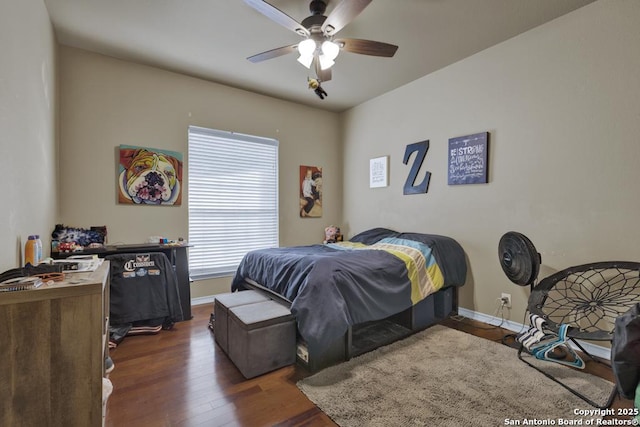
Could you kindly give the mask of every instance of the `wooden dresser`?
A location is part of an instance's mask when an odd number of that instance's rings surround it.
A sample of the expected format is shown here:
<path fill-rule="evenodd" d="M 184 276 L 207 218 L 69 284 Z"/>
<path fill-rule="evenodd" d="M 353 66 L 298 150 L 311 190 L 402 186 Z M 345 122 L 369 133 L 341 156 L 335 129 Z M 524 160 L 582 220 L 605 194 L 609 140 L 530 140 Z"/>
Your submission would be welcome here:
<path fill-rule="evenodd" d="M 109 281 L 109 266 L 106 260 L 96 271 L 66 274 L 64 281 L 42 286 L 36 289 L 11 292 L 0 292 L 0 426 L 103 426 L 102 381 L 104 373 L 104 361 L 108 351 Z"/>

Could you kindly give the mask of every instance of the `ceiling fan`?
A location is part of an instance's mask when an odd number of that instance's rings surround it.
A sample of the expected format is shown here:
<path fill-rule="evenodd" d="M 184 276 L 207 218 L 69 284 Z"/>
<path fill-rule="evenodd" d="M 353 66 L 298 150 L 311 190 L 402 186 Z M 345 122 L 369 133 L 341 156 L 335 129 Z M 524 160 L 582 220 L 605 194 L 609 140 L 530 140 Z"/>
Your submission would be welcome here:
<path fill-rule="evenodd" d="M 328 16 L 324 15 L 328 2 L 324 0 L 311 0 L 309 8 L 311 14 L 300 23 L 274 6 L 262 0 L 244 0 L 247 4 L 273 21 L 305 38 L 304 41 L 270 50 L 248 57 L 249 61 L 256 63 L 298 51 L 300 55 L 298 61 L 309 69 L 313 66 L 318 80 L 322 82 L 331 80 L 331 68 L 340 50 L 353 53 L 383 57 L 393 57 L 399 46 L 386 43 L 369 40 L 346 38 L 334 38 L 336 34 L 366 8 L 372 0 L 342 0 L 336 5 Z"/>

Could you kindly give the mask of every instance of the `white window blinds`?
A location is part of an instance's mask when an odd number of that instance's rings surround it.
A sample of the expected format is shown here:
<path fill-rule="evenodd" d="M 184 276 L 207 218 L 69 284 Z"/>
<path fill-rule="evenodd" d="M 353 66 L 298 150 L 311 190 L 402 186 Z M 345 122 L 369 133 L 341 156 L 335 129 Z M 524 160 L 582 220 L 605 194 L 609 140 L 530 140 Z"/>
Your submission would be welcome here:
<path fill-rule="evenodd" d="M 188 174 L 189 232 L 189 265 L 191 277 L 195 280 L 229 275 L 233 275 L 241 259 L 248 251 L 278 246 L 278 140 L 190 126 L 189 131 Z"/>

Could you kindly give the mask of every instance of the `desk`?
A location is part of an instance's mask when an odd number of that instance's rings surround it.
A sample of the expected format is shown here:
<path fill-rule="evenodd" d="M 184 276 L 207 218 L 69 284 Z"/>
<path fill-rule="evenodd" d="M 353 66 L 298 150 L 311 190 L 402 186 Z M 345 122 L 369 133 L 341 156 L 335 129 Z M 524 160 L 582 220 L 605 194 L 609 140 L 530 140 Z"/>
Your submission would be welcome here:
<path fill-rule="evenodd" d="M 189 320 L 192 318 L 191 309 L 190 282 L 187 252 L 189 245 L 185 243 L 181 245 L 139 244 L 107 245 L 103 248 L 86 250 L 77 252 L 65 253 L 59 252 L 51 254 L 52 258 L 57 259 L 63 259 L 73 255 L 90 255 L 94 254 L 102 258 L 109 255 L 125 253 L 158 252 L 164 253 L 174 267 L 177 279 L 182 311 L 185 320 Z"/>

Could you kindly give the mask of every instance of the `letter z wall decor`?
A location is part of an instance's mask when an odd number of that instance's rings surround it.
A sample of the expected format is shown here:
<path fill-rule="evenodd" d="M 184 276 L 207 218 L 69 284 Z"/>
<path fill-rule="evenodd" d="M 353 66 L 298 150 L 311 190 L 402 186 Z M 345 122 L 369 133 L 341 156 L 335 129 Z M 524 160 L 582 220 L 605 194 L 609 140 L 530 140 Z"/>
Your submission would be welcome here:
<path fill-rule="evenodd" d="M 403 188 L 403 194 L 407 195 L 416 194 L 422 194 L 427 192 L 431 176 L 431 172 L 427 171 L 422 181 L 418 184 L 415 183 L 417 177 L 428 150 L 430 141 L 427 140 L 407 145 L 405 151 L 403 160 L 403 164 L 407 164 L 413 152 L 417 152 Z"/>

